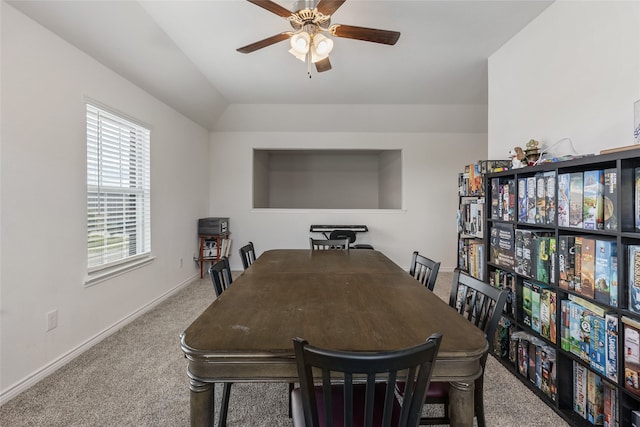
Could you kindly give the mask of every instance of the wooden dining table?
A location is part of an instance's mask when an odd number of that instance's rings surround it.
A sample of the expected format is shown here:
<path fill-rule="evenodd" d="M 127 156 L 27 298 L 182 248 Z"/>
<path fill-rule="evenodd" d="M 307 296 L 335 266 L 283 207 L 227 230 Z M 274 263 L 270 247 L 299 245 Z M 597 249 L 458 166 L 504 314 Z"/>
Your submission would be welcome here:
<path fill-rule="evenodd" d="M 347 251 L 274 250 L 266 251 L 181 334 L 181 347 L 188 361 L 191 426 L 212 426 L 214 421 L 214 384 L 229 382 L 298 382 L 292 339 L 300 336 L 314 345 L 337 350 L 378 352 L 411 347 L 423 342 L 433 333 L 440 332 L 443 336 L 431 381 L 450 381 L 450 417 L 452 426 L 473 426 L 473 382 L 482 372 L 480 360 L 489 347 L 484 333 L 462 317 L 452 308 L 379 251 L 359 249 Z"/>

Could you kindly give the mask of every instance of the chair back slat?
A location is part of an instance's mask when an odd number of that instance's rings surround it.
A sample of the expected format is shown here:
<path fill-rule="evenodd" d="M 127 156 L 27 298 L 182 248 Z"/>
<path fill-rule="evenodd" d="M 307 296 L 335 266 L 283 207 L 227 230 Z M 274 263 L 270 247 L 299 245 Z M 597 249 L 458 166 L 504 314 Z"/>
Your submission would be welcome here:
<path fill-rule="evenodd" d="M 323 405 L 325 413 L 324 415 L 325 420 L 333 420 L 333 410 L 332 387 L 332 383 L 330 373 L 331 372 L 327 370 L 322 372 L 323 392 L 323 402 L 327 402 Z M 314 405 L 318 404 L 314 400 Z M 319 423 L 319 420 L 314 421 Z"/>
<path fill-rule="evenodd" d="M 344 404 L 342 409 L 344 416 L 344 426 L 352 426 L 354 413 L 352 409 L 354 404 L 354 400 L 353 379 L 351 372 L 345 372 L 344 391 Z M 333 424 L 333 418 L 329 419 L 331 424 Z"/>
<path fill-rule="evenodd" d="M 383 418 L 382 425 L 386 426 L 390 425 L 392 420 L 393 408 L 395 396 L 395 392 L 393 387 L 389 387 L 387 386 L 385 394 L 384 405 Z M 402 425 L 403 419 L 406 421 L 408 414 L 406 413 L 409 406 L 410 405 L 402 406 L 400 419 Z M 395 384 L 397 379 L 397 372 L 391 372 L 388 379 L 388 383 Z M 373 383 L 370 388 L 374 389 Z M 409 371 L 415 371 L 413 368 Z M 371 398 L 373 401 L 373 393 Z"/>
<path fill-rule="evenodd" d="M 442 337 L 442 334 L 433 334 L 425 343 L 408 349 L 374 353 L 366 352 L 346 352 L 329 350 L 312 346 L 306 341 L 300 338 L 294 338 L 294 346 L 298 370 L 304 415 L 306 426 L 318 426 L 319 421 L 318 410 L 322 413 L 326 426 L 333 426 L 336 415 L 347 426 L 352 426 L 357 419 L 367 427 L 382 421 L 382 426 L 414 427 L 418 425 L 421 410 L 430 380 L 433 366 Z M 399 372 L 407 372 L 400 377 L 406 381 L 405 388 L 412 391 L 400 401 L 394 396 Z M 318 395 L 314 384 L 313 373 L 319 370 L 322 374 L 322 392 Z M 342 408 L 337 408 L 336 394 L 339 389 Z M 363 413 L 355 412 L 359 406 L 360 401 Z M 322 396 L 321 406 L 317 401 L 317 396 Z M 334 412 L 341 410 L 342 416 Z"/>

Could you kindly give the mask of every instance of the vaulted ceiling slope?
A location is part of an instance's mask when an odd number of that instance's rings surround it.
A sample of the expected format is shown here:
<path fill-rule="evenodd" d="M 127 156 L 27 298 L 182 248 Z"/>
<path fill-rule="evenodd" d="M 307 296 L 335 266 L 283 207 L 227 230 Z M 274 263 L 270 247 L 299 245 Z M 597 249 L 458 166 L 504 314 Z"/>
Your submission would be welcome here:
<path fill-rule="evenodd" d="M 332 15 L 332 22 L 402 32 L 395 47 L 336 37 L 330 57 L 333 70 L 307 77 L 307 66 L 288 53 L 288 42 L 284 41 L 248 54 L 238 53 L 237 48 L 292 28 L 286 20 L 255 5 L 242 0 L 152 1 L 72 1 L 45 0 L 41 1 L 9 1 L 10 4 L 64 39 L 202 126 L 212 131 L 275 130 L 281 125 L 296 131 L 296 120 L 323 111 L 335 124 L 331 131 L 365 130 L 382 131 L 388 130 L 469 132 L 486 130 L 487 76 L 487 58 L 552 3 L 548 1 L 503 0 L 495 1 L 348 0 Z M 291 111 L 294 104 L 301 117 L 273 114 L 268 119 L 250 120 L 270 111 Z M 426 121 L 406 120 L 407 115 L 433 114 Z M 353 108 L 348 106 L 357 106 L 361 113 L 350 121 L 343 120 Z M 294 1 L 273 0 L 290 11 L 294 9 Z M 370 118 L 387 117 L 389 127 Z"/>

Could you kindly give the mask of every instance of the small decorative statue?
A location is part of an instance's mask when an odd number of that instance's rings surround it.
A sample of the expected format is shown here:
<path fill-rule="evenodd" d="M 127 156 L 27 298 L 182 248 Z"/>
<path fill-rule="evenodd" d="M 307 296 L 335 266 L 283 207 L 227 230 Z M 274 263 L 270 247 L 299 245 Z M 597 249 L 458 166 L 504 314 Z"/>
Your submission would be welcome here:
<path fill-rule="evenodd" d="M 514 147 L 514 149 L 510 150 L 509 155 L 510 153 L 512 164 L 512 169 L 521 168 L 525 166 L 527 166 L 525 154 L 521 147 Z"/>
<path fill-rule="evenodd" d="M 526 159 L 528 165 L 532 165 L 538 160 L 540 156 L 539 145 L 539 141 L 532 139 L 527 142 L 525 151 Z"/>

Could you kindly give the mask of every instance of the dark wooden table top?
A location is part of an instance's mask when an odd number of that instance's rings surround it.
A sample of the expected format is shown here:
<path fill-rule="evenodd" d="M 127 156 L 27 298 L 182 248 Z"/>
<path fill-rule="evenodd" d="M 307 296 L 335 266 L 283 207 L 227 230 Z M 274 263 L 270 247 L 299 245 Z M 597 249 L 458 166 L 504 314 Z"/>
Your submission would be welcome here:
<path fill-rule="evenodd" d="M 380 252 L 368 250 L 335 251 L 274 250 L 266 252 L 247 270 L 185 330 L 182 336 L 182 348 L 190 362 L 190 374 L 201 379 L 245 381 L 266 380 L 288 380 L 296 378 L 292 339 L 297 336 L 305 338 L 314 345 L 341 350 L 364 351 L 380 351 L 410 347 L 422 342 L 434 332 L 444 333 L 433 378 L 437 380 L 463 381 L 473 379 L 480 373 L 479 360 L 488 347 L 484 334 Z"/>

